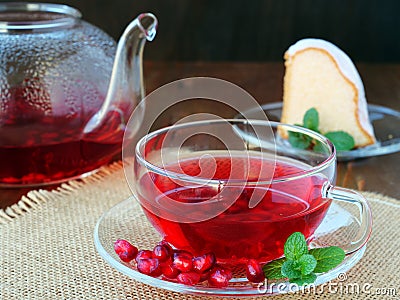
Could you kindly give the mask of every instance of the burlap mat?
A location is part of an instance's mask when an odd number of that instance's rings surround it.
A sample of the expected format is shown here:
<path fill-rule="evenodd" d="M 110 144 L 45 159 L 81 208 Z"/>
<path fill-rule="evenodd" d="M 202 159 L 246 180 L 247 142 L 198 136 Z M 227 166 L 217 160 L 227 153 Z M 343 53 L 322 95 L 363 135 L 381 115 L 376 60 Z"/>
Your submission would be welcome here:
<path fill-rule="evenodd" d="M 93 242 L 93 229 L 100 216 L 113 205 L 128 197 L 130 193 L 125 181 L 121 165 L 117 163 L 103 169 L 98 173 L 83 180 L 71 182 L 54 191 L 32 191 L 16 205 L 0 213 L 0 299 L 209 299 L 175 293 L 151 287 L 129 278 L 110 267 L 96 252 Z M 400 299 L 400 201 L 372 193 L 364 193 L 370 202 L 374 217 L 374 230 L 365 255 L 359 263 L 349 271 L 345 283 L 336 278 L 332 285 L 316 291 L 314 295 L 298 293 L 275 297 L 278 299 L 352 299 L 356 298 L 377 299 Z M 361 287 L 359 292 L 353 288 L 355 283 Z"/>

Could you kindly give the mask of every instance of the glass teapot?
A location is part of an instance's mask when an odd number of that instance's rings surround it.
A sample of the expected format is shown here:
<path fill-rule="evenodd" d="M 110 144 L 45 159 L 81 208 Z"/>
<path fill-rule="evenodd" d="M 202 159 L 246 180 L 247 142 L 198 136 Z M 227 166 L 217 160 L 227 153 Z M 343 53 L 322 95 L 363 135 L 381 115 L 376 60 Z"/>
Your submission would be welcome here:
<path fill-rule="evenodd" d="M 113 39 L 98 28 L 82 20 L 80 12 L 72 7 L 57 4 L 31 3 L 0 3 L 0 186 L 28 186 L 54 183 L 82 176 L 109 162 L 121 152 L 122 142 L 125 125 L 137 104 L 144 96 L 142 69 L 142 58 L 143 48 L 146 40 L 152 41 L 156 33 L 157 19 L 150 13 L 142 14 L 129 24 L 117 45 Z"/>

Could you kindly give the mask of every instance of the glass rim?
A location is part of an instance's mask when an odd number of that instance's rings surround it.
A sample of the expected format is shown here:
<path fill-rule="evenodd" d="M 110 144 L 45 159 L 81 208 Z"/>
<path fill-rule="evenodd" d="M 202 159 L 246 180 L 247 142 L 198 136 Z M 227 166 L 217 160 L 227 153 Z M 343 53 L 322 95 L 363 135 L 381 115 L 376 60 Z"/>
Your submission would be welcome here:
<path fill-rule="evenodd" d="M 23 12 L 51 13 L 60 14 L 59 18 L 45 20 L 5 21 L 0 20 L 0 33 L 12 30 L 27 30 L 50 29 L 67 26 L 73 24 L 76 19 L 80 19 L 82 16 L 81 12 L 77 9 L 67 5 L 62 4 L 44 3 L 20 2 L 5 2 L 0 4 L 0 13 L 15 12 L 13 13 Z"/>
<path fill-rule="evenodd" d="M 225 184 L 228 186 L 244 185 L 248 186 L 263 185 L 267 185 L 295 180 L 303 178 L 317 174 L 329 167 L 336 162 L 336 149 L 329 139 L 322 135 L 316 132 L 306 128 L 290 124 L 273 121 L 246 119 L 216 119 L 214 120 L 209 120 L 195 121 L 173 125 L 156 130 L 145 135 L 137 143 L 135 149 L 135 155 L 138 161 L 149 170 L 157 174 L 178 180 L 183 180 L 189 182 L 205 184 L 217 184 L 215 185 Z M 159 135 L 167 132 L 170 130 L 176 130 L 183 127 L 222 123 L 237 123 L 255 126 L 264 126 L 266 125 L 278 128 L 278 126 L 283 126 L 296 132 L 302 132 L 326 145 L 330 152 L 327 156 L 321 163 L 306 170 L 268 180 L 258 181 L 248 181 L 245 179 L 211 179 L 195 177 L 188 175 L 164 169 L 146 160 L 143 155 L 146 142 Z M 299 151 L 309 151 L 307 150 L 303 150 L 299 149 Z"/>

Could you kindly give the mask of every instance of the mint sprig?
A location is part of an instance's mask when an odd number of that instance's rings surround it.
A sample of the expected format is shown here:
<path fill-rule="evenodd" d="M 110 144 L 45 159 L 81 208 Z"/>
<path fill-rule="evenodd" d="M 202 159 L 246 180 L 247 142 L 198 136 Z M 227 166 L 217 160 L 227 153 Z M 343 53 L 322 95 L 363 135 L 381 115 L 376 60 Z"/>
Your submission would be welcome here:
<path fill-rule="evenodd" d="M 313 149 L 316 151 L 322 151 L 321 144 L 311 138 L 307 135 L 297 132 L 292 131 L 288 131 L 288 139 L 290 144 L 294 147 L 301 149 Z M 355 145 L 354 139 L 351 135 L 346 132 L 342 131 L 332 131 L 324 134 L 334 145 L 337 151 L 345 151 L 353 149 Z M 311 108 L 307 110 L 303 118 L 303 124 L 295 124 L 295 125 L 307 128 L 316 132 L 320 133 L 319 128 L 319 116 L 318 112 L 315 108 Z"/>
<path fill-rule="evenodd" d="M 289 282 L 298 284 L 299 286 L 313 283 L 316 279 L 316 273 L 320 273 L 327 272 L 341 263 L 345 257 L 345 253 L 341 248 L 334 246 L 309 250 L 304 235 L 300 232 L 296 232 L 289 236 L 284 245 L 284 251 L 285 257 L 270 262 L 263 266 L 263 269 L 266 279 L 279 279 L 288 278 Z"/>

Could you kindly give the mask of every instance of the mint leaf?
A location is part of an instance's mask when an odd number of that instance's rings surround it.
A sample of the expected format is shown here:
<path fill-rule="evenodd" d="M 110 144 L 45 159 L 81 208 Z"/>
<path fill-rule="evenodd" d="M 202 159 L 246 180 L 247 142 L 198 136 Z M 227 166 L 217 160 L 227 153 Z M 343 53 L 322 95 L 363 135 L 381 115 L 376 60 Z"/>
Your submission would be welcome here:
<path fill-rule="evenodd" d="M 314 256 L 310 254 L 305 254 L 303 255 L 302 255 L 298 261 L 298 262 L 302 276 L 307 275 L 313 272 L 317 264 L 317 261 L 315 257 L 314 259 Z"/>
<path fill-rule="evenodd" d="M 303 126 L 307 128 L 318 132 L 319 122 L 319 116 L 317 110 L 314 108 L 310 108 L 312 109 L 307 110 L 303 118 Z"/>
<path fill-rule="evenodd" d="M 323 143 L 317 140 L 315 140 L 313 141 L 314 145 L 312 149 L 316 152 L 322 153 L 326 153 L 328 152 L 327 147 L 323 145 Z"/>
<path fill-rule="evenodd" d="M 330 246 L 332 247 L 322 248 L 312 249 L 308 252 L 315 258 L 317 263 L 314 272 L 319 273 L 327 272 L 329 271 L 338 265 L 343 261 L 345 257 L 345 253 L 343 249 L 340 248 L 335 246 Z"/>
<path fill-rule="evenodd" d="M 296 261 L 292 260 L 288 260 L 283 263 L 281 270 L 282 275 L 290 279 L 292 278 L 296 278 L 301 277 L 302 274 L 301 273 L 299 264 Z"/>
<path fill-rule="evenodd" d="M 308 248 L 304 235 L 300 232 L 296 232 L 289 236 L 284 245 L 284 251 L 285 257 L 289 260 L 297 260 L 304 254 L 308 254 Z"/>
<path fill-rule="evenodd" d="M 306 149 L 310 147 L 312 139 L 308 136 L 304 134 L 297 132 L 292 131 L 288 131 L 288 140 L 291 145 L 296 148 L 302 149 Z"/>
<path fill-rule="evenodd" d="M 282 259 L 275 260 L 268 263 L 262 267 L 264 273 L 266 278 L 271 279 L 280 279 L 284 278 L 284 277 L 281 272 L 282 265 L 283 265 L 286 260 L 285 258 L 280 258 Z"/>
<path fill-rule="evenodd" d="M 315 282 L 317 275 L 313 273 L 310 273 L 310 274 L 302 276 L 298 278 L 293 278 L 289 280 L 290 283 L 294 283 L 298 285 L 299 286 L 301 286 L 305 284 L 311 284 Z"/>
<path fill-rule="evenodd" d="M 335 131 L 333 132 L 329 132 L 325 134 L 325 138 L 326 136 L 334 145 L 337 151 L 345 151 L 353 149 L 355 145 L 354 138 L 349 134 L 343 131 Z"/>

